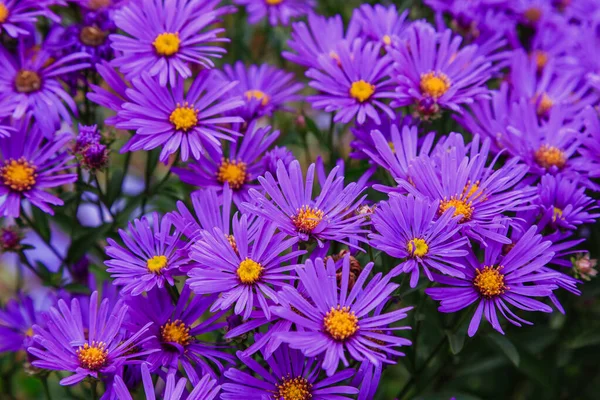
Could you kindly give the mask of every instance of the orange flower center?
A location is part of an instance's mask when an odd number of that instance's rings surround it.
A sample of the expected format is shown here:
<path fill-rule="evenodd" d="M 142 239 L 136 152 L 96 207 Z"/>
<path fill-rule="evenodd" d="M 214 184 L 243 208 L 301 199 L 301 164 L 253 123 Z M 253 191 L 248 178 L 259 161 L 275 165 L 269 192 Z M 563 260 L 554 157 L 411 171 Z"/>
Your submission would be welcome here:
<path fill-rule="evenodd" d="M 421 75 L 420 88 L 423 94 L 432 98 L 437 99 L 446 93 L 449 89 L 451 85 L 449 78 L 445 74 L 441 73 L 429 72 L 429 73 Z"/>
<path fill-rule="evenodd" d="M 309 383 L 307 379 L 300 377 L 292 378 L 288 377 L 282 379 L 282 383 L 277 385 L 277 399 L 290 400 L 308 400 L 312 398 L 311 390 L 313 385 Z"/>
<path fill-rule="evenodd" d="M 451 197 L 440 202 L 439 213 L 442 214 L 451 207 L 454 207 L 454 211 L 453 215 L 456 217 L 462 215 L 460 222 L 466 222 L 470 220 L 474 211 L 473 202 L 472 200 L 476 199 L 482 195 L 482 193 L 475 196 L 474 195 L 479 189 L 478 182 L 471 184 L 469 181 L 465 186 L 462 193 Z"/>
<path fill-rule="evenodd" d="M 366 101 L 374 94 L 375 90 L 375 86 L 363 80 L 358 80 L 360 81 L 353 82 L 350 89 L 350 95 L 357 100 L 362 103 Z"/>
<path fill-rule="evenodd" d="M 37 72 L 29 70 L 20 70 L 17 74 L 15 80 L 15 87 L 18 92 L 23 93 L 29 93 L 37 91 L 41 88 L 42 82 L 41 78 Z"/>
<path fill-rule="evenodd" d="M 538 165 L 543 168 L 548 169 L 552 167 L 556 167 L 561 170 L 565 165 L 567 161 L 565 154 L 561 150 L 554 146 L 542 145 L 535 153 L 534 158 Z"/>
<path fill-rule="evenodd" d="M 22 192 L 30 190 L 35 185 L 37 176 L 36 171 L 36 166 L 27 161 L 23 157 L 17 160 L 13 159 L 6 160 L 0 170 L 0 177 L 4 185 L 9 187 L 15 191 Z"/>
<path fill-rule="evenodd" d="M 328 313 L 324 316 L 324 324 L 325 330 L 334 340 L 342 341 L 347 339 L 356 333 L 359 329 L 358 320 L 354 312 L 351 312 L 348 306 L 342 307 L 339 304 L 336 308 L 332 307 Z"/>
<path fill-rule="evenodd" d="M 240 263 L 236 272 L 241 282 L 245 284 L 250 285 L 256 283 L 260 278 L 264 269 L 261 264 L 254 261 L 248 258 L 247 258 Z"/>
<path fill-rule="evenodd" d="M 321 210 L 307 206 L 303 206 L 298 210 L 296 215 L 292 217 L 293 222 L 297 229 L 301 232 L 307 233 L 311 233 L 319 224 L 322 221 L 324 214 Z"/>
<path fill-rule="evenodd" d="M 197 116 L 198 112 L 186 102 L 183 105 L 183 106 L 178 103 L 176 108 L 170 115 L 169 120 L 174 126 L 176 130 L 181 130 L 185 132 L 197 126 L 198 120 Z"/>
<path fill-rule="evenodd" d="M 217 180 L 222 183 L 227 182 L 231 189 L 235 190 L 239 189 L 247 182 L 248 178 L 247 167 L 246 163 L 240 161 L 223 159 L 217 173 Z"/>
<path fill-rule="evenodd" d="M 152 44 L 154 47 L 157 54 L 168 57 L 178 52 L 179 50 L 181 41 L 179 37 L 179 33 L 174 33 L 166 32 L 158 35 Z"/>
<path fill-rule="evenodd" d="M 7 21 L 9 15 L 9 11 L 7 7 L 4 3 L 0 3 L 0 24 L 1 24 Z"/>
<path fill-rule="evenodd" d="M 257 89 L 252 89 L 254 90 L 249 90 L 245 92 L 245 96 L 247 99 L 249 101 L 253 99 L 257 99 L 257 100 L 261 101 L 262 106 L 266 106 L 269 102 L 270 100 L 270 96 L 266 94 L 266 93 L 262 91 Z"/>
<path fill-rule="evenodd" d="M 98 371 L 105 365 L 107 361 L 108 353 L 106 349 L 106 345 L 102 342 L 97 342 L 93 341 L 90 347 L 89 343 L 85 343 L 83 347 L 79 347 L 76 353 L 78 357 L 81 367 L 93 371 Z"/>
<path fill-rule="evenodd" d="M 176 343 L 185 346 L 191 342 L 190 329 L 187 325 L 180 320 L 176 320 L 172 322 L 170 320 L 160 328 L 162 342 L 172 343 Z"/>
<path fill-rule="evenodd" d="M 504 275 L 499 271 L 502 267 L 485 266 L 483 270 L 477 269 L 473 283 L 482 296 L 489 297 L 493 297 L 501 294 L 505 292 L 505 290 L 509 289 L 504 282 Z"/>

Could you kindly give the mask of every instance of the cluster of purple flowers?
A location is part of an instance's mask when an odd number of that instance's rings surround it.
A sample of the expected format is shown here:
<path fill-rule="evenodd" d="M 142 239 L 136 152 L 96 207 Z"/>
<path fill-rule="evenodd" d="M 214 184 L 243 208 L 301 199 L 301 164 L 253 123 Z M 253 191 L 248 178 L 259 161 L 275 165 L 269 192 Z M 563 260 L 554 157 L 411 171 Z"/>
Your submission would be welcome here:
<path fill-rule="evenodd" d="M 419 288 L 446 313 L 469 313 L 468 336 L 482 329 L 504 330 L 530 324 L 527 313 L 565 311 L 556 294 L 561 288 L 578 295 L 583 282 L 596 274 L 579 229 L 600 217 L 594 194 L 600 190 L 600 62 L 589 42 L 599 43 L 600 6 L 582 13 L 575 2 L 505 1 L 424 1 L 435 13 L 435 22 L 411 21 L 394 6 L 364 5 L 355 10 L 346 26 L 339 15 L 329 18 L 315 14 L 316 0 L 234 0 L 238 7 L 222 5 L 219 0 L 71 0 L 79 19 L 60 18 L 66 1 L 0 0 L 0 180 L 1 250 L 16 252 L 31 270 L 18 227 L 35 227 L 40 215 L 53 215 L 58 207 L 79 209 L 83 191 L 99 209 L 103 224 L 79 238 L 98 237 L 101 254 L 93 256 L 110 284 L 102 286 L 97 276 L 85 280 L 86 294 L 65 292 L 61 286 L 81 283 L 67 259 L 76 249 L 63 254 L 58 288 L 40 309 L 23 293 L 0 310 L 0 352 L 26 350 L 30 364 L 41 371 L 68 371 L 61 385 L 103 383 L 105 399 L 129 399 L 140 384 L 148 398 L 183 399 L 373 399 L 385 366 L 397 363 L 412 338 L 404 321 L 411 309 L 395 301 L 403 288 Z M 160 160 L 186 188 L 168 194 L 180 200 L 168 212 L 146 212 L 148 198 L 136 204 L 139 218 L 120 219 L 122 186 L 101 185 L 98 174 L 110 168 L 111 153 L 147 152 L 148 169 Z M 216 66 L 230 42 L 222 22 L 245 7 L 251 25 L 266 18 L 271 25 L 290 25 L 287 49 L 280 54 L 281 66 L 235 64 Z M 276 141 L 288 135 L 273 116 L 288 114 L 304 127 L 330 117 L 329 140 L 339 151 L 305 164 Z M 350 153 L 334 140 L 348 129 L 353 133 Z M 36 20 L 53 24 L 42 41 L 35 29 Z M 284 69 L 287 62 L 299 65 L 307 81 Z M 525 25 L 534 35 L 525 43 L 516 31 Z M 345 171 L 357 164 L 365 167 L 348 182 Z M 83 113 L 95 125 L 72 125 Z M 443 131 L 441 121 L 452 123 L 461 133 Z M 332 157 L 347 152 L 345 161 Z M 141 196 L 159 195 L 146 189 Z M 123 186 L 127 168 L 119 174 Z"/>

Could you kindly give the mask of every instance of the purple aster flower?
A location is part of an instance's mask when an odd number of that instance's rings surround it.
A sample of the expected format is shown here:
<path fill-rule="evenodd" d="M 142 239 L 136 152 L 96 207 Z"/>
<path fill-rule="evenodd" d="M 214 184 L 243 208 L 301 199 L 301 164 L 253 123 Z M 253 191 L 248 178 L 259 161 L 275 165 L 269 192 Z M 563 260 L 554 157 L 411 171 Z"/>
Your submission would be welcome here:
<path fill-rule="evenodd" d="M 238 206 L 241 202 L 250 200 L 248 193 L 249 189 L 258 187 L 257 178 L 265 173 L 262 157 L 279 136 L 279 131 L 271 132 L 270 126 L 260 128 L 254 120 L 249 126 L 245 135 L 229 146 L 229 151 L 227 156 L 220 154 L 207 156 L 196 162 L 190 162 L 186 168 L 173 168 L 173 172 L 177 174 L 181 181 L 200 188 L 217 188 L 220 193 L 226 185 L 233 191 L 233 199 Z"/>
<path fill-rule="evenodd" d="M 97 125 L 87 126 L 79 124 L 79 132 L 78 132 L 73 150 L 75 153 L 79 152 L 88 146 L 92 144 L 100 143 L 102 138 L 101 134 L 98 130 Z"/>
<path fill-rule="evenodd" d="M 426 289 L 426 293 L 433 299 L 441 302 L 439 312 L 450 313 L 466 308 L 475 302 L 477 306 L 468 329 L 469 336 L 474 336 L 478 329 L 483 314 L 495 330 L 504 334 L 498 318 L 498 311 L 510 323 L 517 326 L 531 323 L 516 315 L 508 306 L 513 306 L 525 311 L 552 312 L 551 307 L 532 297 L 549 297 L 558 286 L 546 281 L 557 276 L 553 271 L 538 273 L 553 258 L 553 253 L 548 251 L 551 241 L 543 241 L 542 235 L 536 234 L 537 227 L 531 226 L 528 230 L 504 256 L 502 252 L 502 244 L 494 243 L 485 248 L 484 262 L 480 262 L 472 251 L 465 259 L 465 278 L 458 278 L 442 276 L 435 276 L 435 280 L 444 287 Z"/>
<path fill-rule="evenodd" d="M 465 247 L 468 243 L 467 237 L 455 238 L 460 229 L 458 222 L 459 217 L 455 217 L 453 211 L 445 211 L 438 219 L 439 202 L 433 202 L 425 198 L 416 198 L 411 195 L 407 196 L 393 195 L 389 200 L 380 202 L 371 217 L 372 224 L 376 233 L 370 235 L 370 245 L 396 258 L 405 259 L 390 272 L 391 276 L 396 276 L 402 273 L 411 273 L 410 286 L 416 287 L 419 277 L 419 272 L 421 268 L 429 280 L 433 280 L 430 269 L 434 269 L 444 274 L 457 277 L 464 277 L 460 258 L 467 255 Z"/>
<path fill-rule="evenodd" d="M 364 4 L 355 11 L 357 22 L 361 28 L 361 34 L 370 41 L 382 44 L 385 48 L 398 46 L 400 39 L 407 24 L 406 20 L 409 12 L 409 10 L 400 13 L 394 5 L 391 5 L 387 8 L 380 4 L 372 6 L 368 4 Z"/>
<path fill-rule="evenodd" d="M 181 365 L 192 385 L 198 385 L 202 376 L 209 375 L 214 378 L 218 377 L 210 364 L 214 364 L 221 373 L 224 369 L 223 362 L 231 363 L 235 362 L 235 357 L 225 352 L 222 346 L 200 340 L 197 336 L 208 334 L 221 329 L 226 326 L 226 322 L 218 322 L 224 318 L 225 312 L 217 312 L 207 317 L 203 317 L 218 296 L 193 296 L 188 286 L 185 284 L 175 306 L 172 302 L 170 296 L 165 290 L 153 289 L 145 295 L 127 298 L 127 302 L 130 307 L 130 323 L 133 327 L 137 327 L 153 323 L 147 335 L 149 339 L 142 347 L 156 351 L 148 356 L 147 361 L 152 365 L 149 369 L 153 371 L 164 366 L 170 372 L 176 372 Z"/>
<path fill-rule="evenodd" d="M 449 146 L 446 151 L 437 152 L 435 157 L 422 156 L 412 161 L 408 169 L 409 180 L 398 180 L 399 187 L 416 196 L 423 196 L 439 201 L 439 210 L 441 214 L 452 207 L 455 216 L 461 216 L 460 223 L 462 233 L 486 245 L 488 239 L 502 243 L 510 243 L 506 237 L 497 233 L 497 229 L 503 228 L 503 221 L 509 222 L 513 220 L 503 213 L 524 210 L 534 208 L 529 203 L 535 195 L 535 188 L 528 186 L 518 188 L 529 167 L 519 164 L 517 157 L 507 160 L 503 166 L 493 170 L 498 156 L 488 164 L 490 142 L 488 138 L 481 143 L 477 134 L 468 148 L 468 154 L 463 155 L 464 150 L 458 145 Z"/>
<path fill-rule="evenodd" d="M 31 363 L 36 367 L 49 370 L 71 371 L 75 374 L 60 380 L 61 385 L 71 385 L 79 383 L 88 376 L 98 378 L 100 374 L 111 374 L 124 365 L 138 362 L 136 358 L 149 354 L 151 350 L 139 351 L 138 346 L 143 345 L 148 338 L 142 339 L 151 323 L 146 324 L 129 337 L 124 336 L 122 329 L 123 322 L 128 312 L 128 308 L 120 299 L 110 311 L 109 299 L 103 299 L 99 306 L 98 301 L 98 293 L 94 292 L 90 297 L 89 304 L 89 322 L 85 326 L 89 329 L 84 330 L 79 300 L 75 298 L 71 302 L 70 308 L 64 300 L 58 300 L 58 308 L 52 307 L 49 312 L 45 328 L 34 324 L 34 340 L 41 348 L 29 347 L 28 352 L 38 359 Z"/>
<path fill-rule="evenodd" d="M 536 202 L 541 209 L 541 212 L 551 220 L 550 226 L 555 229 L 567 229 L 576 230 L 578 225 L 587 224 L 593 224 L 600 214 L 596 213 L 598 210 L 598 205 L 597 201 L 585 195 L 585 187 L 580 187 L 577 181 L 571 180 L 559 175 L 555 177 L 551 175 L 546 175 L 541 178 L 538 188 L 539 197 Z"/>
<path fill-rule="evenodd" d="M 111 63 L 116 66 L 130 79 L 146 72 L 157 78 L 161 86 L 165 86 L 168 82 L 174 87 L 178 78 L 187 78 L 192 76 L 190 64 L 197 64 L 207 68 L 212 68 L 214 64 L 210 57 L 220 58 L 226 51 L 224 48 L 208 44 L 228 42 L 227 38 L 218 38 L 218 34 L 224 32 L 224 28 L 209 28 L 218 22 L 221 15 L 232 11 L 231 7 L 215 8 L 220 0 L 145 0 L 141 2 L 131 2 L 114 14 L 114 23 L 128 35 L 116 34 L 110 35 L 111 45 L 118 55 Z"/>
<path fill-rule="evenodd" d="M 284 147 L 275 146 L 272 150 L 267 151 L 262 158 L 262 162 L 264 171 L 272 174 L 276 174 L 277 166 L 280 160 L 286 168 L 296 159 L 292 151 Z"/>
<path fill-rule="evenodd" d="M 275 110 L 285 109 L 284 103 L 297 101 L 302 97 L 296 93 L 304 87 L 301 83 L 294 83 L 294 75 L 266 64 L 245 66 L 240 60 L 233 65 L 224 65 L 222 72 L 218 71 L 218 76 L 226 82 L 238 82 L 240 83 L 227 93 L 228 97 L 244 98 L 245 102 L 244 106 L 230 112 L 234 115 L 238 115 L 248 121 L 265 116 L 271 116 Z"/>
<path fill-rule="evenodd" d="M 22 241 L 24 237 L 23 231 L 15 225 L 10 225 L 8 226 L 4 226 L 0 228 L 0 253 L 11 252 L 17 252 L 22 249 Z"/>
<path fill-rule="evenodd" d="M 176 381 L 176 373 L 171 373 L 167 375 L 166 384 L 162 398 L 165 400 L 214 400 L 219 393 L 221 386 L 216 385 L 216 381 L 206 374 L 188 395 L 186 390 L 187 378 L 181 378 Z M 145 395 L 147 400 L 155 400 L 156 396 L 153 382 L 147 363 L 141 365 L 141 373 Z M 118 400 L 134 400 L 123 380 L 119 375 L 115 375 L 115 381 L 114 386 L 115 394 Z"/>
<path fill-rule="evenodd" d="M 116 28 L 108 12 L 93 12 L 83 13 L 83 22 L 70 25 L 65 28 L 58 26 L 55 29 L 59 30 L 53 33 L 57 35 L 56 43 L 52 46 L 61 53 L 66 55 L 78 52 L 87 53 L 90 57 L 90 61 L 93 67 L 101 60 L 109 60 L 113 58 L 113 50 L 110 45 L 108 38 L 109 34 L 116 32 Z"/>
<path fill-rule="evenodd" d="M 123 79 L 120 74 L 111 67 L 107 61 L 101 61 L 95 65 L 96 70 L 105 82 L 108 89 L 102 86 L 95 85 L 90 83 L 91 92 L 87 94 L 88 99 L 104 107 L 117 113 L 121 108 L 124 103 L 132 101 L 127 93 L 127 89 L 130 88 L 130 84 Z M 104 121 L 104 124 L 113 126 L 122 121 L 127 121 L 117 115 L 108 116 Z"/>
<path fill-rule="evenodd" d="M 201 158 L 204 151 L 215 156 L 221 153 L 221 139 L 233 141 L 231 136 L 240 134 L 222 126 L 223 124 L 243 122 L 242 118 L 233 116 L 223 117 L 219 115 L 244 105 L 241 99 L 232 98 L 224 100 L 223 96 L 236 85 L 236 82 L 215 84 L 213 72 L 205 70 L 198 74 L 185 95 L 184 90 L 185 81 L 178 79 L 173 88 L 160 86 L 156 80 L 145 73 L 140 77 L 132 80 L 132 88 L 126 90 L 129 101 L 122 104 L 119 113 L 120 122 L 115 125 L 119 128 L 135 130 L 136 134 L 132 138 L 121 150 L 121 152 L 147 150 L 162 147 L 159 159 L 166 164 L 170 155 L 180 150 L 181 160 L 186 161 L 191 156 L 197 160 Z"/>
<path fill-rule="evenodd" d="M 582 140 L 582 146 L 578 148 L 578 151 L 581 155 L 580 161 L 585 164 L 585 170 L 590 178 L 596 178 L 600 177 L 600 116 L 595 108 L 589 107 L 583 111 L 583 122 L 586 134 Z"/>
<path fill-rule="evenodd" d="M 153 213 L 150 219 L 146 217 L 132 221 L 128 225 L 128 231 L 119 230 L 119 234 L 125 246 L 118 245 L 112 238 L 107 239 L 106 255 L 111 258 L 105 262 L 107 269 L 113 279 L 113 285 L 123 286 L 122 293 L 137 296 L 156 287 L 162 289 L 166 284 L 174 286 L 173 276 L 178 274 L 180 266 L 188 261 L 177 252 L 182 245 L 178 233 L 173 233 L 173 224 L 171 219 L 168 215 L 161 218 L 158 213 Z"/>
<path fill-rule="evenodd" d="M 478 46 L 474 44 L 461 47 L 462 37 L 453 34 L 449 29 L 439 33 L 429 24 L 422 22 L 416 22 L 406 30 L 406 43 L 391 51 L 394 62 L 392 77 L 397 81 L 398 98 L 391 104 L 395 106 L 415 105 L 417 113 L 423 117 L 433 117 L 438 115 L 440 109 L 450 109 L 458 113 L 462 113 L 461 104 L 472 103 L 475 99 L 487 96 L 489 91 L 485 84 L 492 76 L 492 64 Z"/>
<path fill-rule="evenodd" d="M 267 298 L 277 302 L 277 295 L 274 288 L 280 288 L 294 277 L 284 273 L 297 267 L 292 263 L 306 251 L 292 251 L 282 254 L 298 242 L 297 238 L 287 238 L 285 233 L 275 233 L 277 228 L 274 224 L 259 220 L 257 228 L 251 231 L 247 216 L 242 215 L 240 219 L 234 217 L 232 234 L 234 241 L 220 229 L 216 227 L 210 231 L 204 231 L 201 239 L 192 246 L 190 256 L 194 263 L 192 268 L 188 271 L 188 282 L 191 289 L 198 294 L 221 294 L 209 310 L 227 310 L 233 307 L 234 314 L 243 314 L 243 319 L 248 319 L 255 304 L 261 307 L 269 319 L 270 313 Z"/>
<path fill-rule="evenodd" d="M 271 25 L 277 25 L 280 23 L 283 25 L 289 25 L 290 19 L 299 17 L 308 14 L 312 11 L 316 4 L 315 0 L 234 0 L 235 4 L 245 6 L 249 16 L 248 20 L 250 24 L 254 24 L 267 17 Z"/>
<path fill-rule="evenodd" d="M 358 37 L 359 27 L 355 18 L 351 19 L 346 33 L 344 33 L 344 24 L 340 15 L 329 18 L 313 13 L 308 14 L 308 24 L 303 21 L 296 22 L 292 24 L 291 39 L 287 41 L 288 46 L 296 53 L 285 51 L 281 53 L 283 57 L 297 64 L 302 65 L 307 67 L 320 68 L 319 59 L 321 55 L 328 56 L 336 60 L 339 58 L 336 52 L 339 44 L 344 41 L 351 43 Z"/>
<path fill-rule="evenodd" d="M 587 106 L 595 103 L 599 99 L 589 86 L 581 84 L 580 79 L 581 75 L 575 67 L 558 69 L 555 60 L 548 61 L 539 74 L 537 60 L 529 58 L 523 50 L 514 52 L 512 59 L 510 79 L 514 99 L 519 101 L 522 97 L 527 101 L 535 104 L 537 115 L 541 117 L 548 117 L 550 111 L 559 106 L 565 110 L 568 115 L 575 115 Z"/>
<path fill-rule="evenodd" d="M 531 50 L 529 55 L 535 62 L 539 73 L 551 62 L 556 71 L 568 71 L 577 68 L 578 61 L 573 52 L 572 38 L 575 33 L 572 25 L 568 24 L 566 20 L 560 19 L 555 19 L 542 24 L 538 27 L 531 43 Z"/>
<path fill-rule="evenodd" d="M 382 364 L 375 366 L 367 360 L 364 360 L 361 364 L 357 371 L 355 376 L 352 381 L 352 385 L 360 388 L 360 392 L 357 400 L 367 400 L 375 398 L 376 393 L 379 385 L 383 368 Z"/>
<path fill-rule="evenodd" d="M 24 47 L 24 42 L 20 41 L 16 56 L 12 55 L 0 45 L 0 68 L 3 72 L 0 76 L 0 103 L 7 102 L 13 117 L 20 120 L 26 113 L 32 112 L 37 123 L 47 136 L 52 135 L 60 126 L 62 120 L 71 123 L 71 115 L 63 103 L 63 100 L 74 114 L 77 108 L 75 102 L 64 89 L 59 79 L 66 74 L 89 67 L 89 64 L 82 61 L 90 57 L 85 53 L 74 53 L 58 59 L 51 58 L 51 53 L 43 46 L 39 51 Z"/>
<path fill-rule="evenodd" d="M 281 161 L 277 169 L 277 181 L 268 171 L 264 177 L 258 177 L 266 195 L 252 188 L 250 192 L 254 203 L 245 203 L 243 207 L 265 219 L 274 222 L 280 230 L 290 236 L 297 237 L 304 242 L 314 238 L 322 248 L 325 241 L 333 240 L 355 247 L 350 241 L 367 241 L 361 235 L 366 232 L 362 227 L 367 221 L 360 215 L 355 215 L 355 211 L 362 202 L 366 196 L 359 197 L 365 188 L 354 181 L 344 188 L 344 176 L 338 173 L 339 167 L 335 167 L 330 173 L 321 188 L 320 194 L 313 199 L 312 195 L 315 170 L 315 165 L 311 164 L 308 168 L 304 183 L 300 164 L 297 160 L 292 162 L 287 169 Z"/>
<path fill-rule="evenodd" d="M 41 318 L 41 309 L 35 307 L 32 298 L 25 295 L 19 294 L 16 299 L 10 299 L 0 311 L 0 353 L 9 352 L 16 352 L 21 350 L 25 350 L 33 344 L 33 325 L 40 322 Z"/>
<path fill-rule="evenodd" d="M 131 0 L 69 0 L 72 2 L 76 3 L 81 7 L 88 10 L 101 12 L 104 11 L 111 11 L 120 8 Z"/>
<path fill-rule="evenodd" d="M 73 138 L 69 133 L 58 134 L 42 145 L 43 135 L 36 124 L 32 124 L 27 120 L 20 120 L 16 127 L 17 131 L 12 138 L 0 139 L 0 215 L 18 217 L 20 213 L 22 200 L 27 200 L 34 206 L 49 214 L 54 215 L 51 205 L 60 206 L 64 204 L 62 200 L 46 191 L 49 189 L 77 181 L 77 175 L 69 173 L 60 174 L 71 166 L 70 161 L 74 158 L 65 151 L 67 143 Z"/>
<path fill-rule="evenodd" d="M 419 140 L 418 130 L 417 126 L 403 125 L 401 133 L 398 125 L 391 125 L 390 129 L 384 133 L 378 130 L 371 131 L 370 135 L 373 148 L 365 148 L 364 151 L 372 161 L 386 169 L 392 176 L 395 180 L 410 180 L 408 173 L 410 164 L 418 157 L 423 155 L 426 156 L 431 153 L 435 136 L 434 132 L 427 134 L 423 139 Z"/>
<path fill-rule="evenodd" d="M 393 331 L 411 329 L 407 327 L 391 327 L 390 325 L 406 317 L 406 313 L 411 307 L 382 313 L 382 305 L 386 304 L 390 295 L 399 285 L 390 283 L 390 275 L 384 276 L 377 274 L 364 286 L 373 266 L 373 262 L 366 265 L 350 291 L 348 286 L 350 269 L 349 257 L 345 256 L 343 263 L 339 289 L 336 274 L 335 262 L 330 258 L 326 266 L 320 257 L 314 263 L 309 259 L 304 266 L 297 268 L 298 276 L 306 292 L 305 297 L 295 288 L 288 286 L 278 293 L 291 307 L 273 307 L 273 313 L 294 323 L 303 329 L 280 334 L 281 339 L 293 349 L 301 350 L 306 357 L 314 357 L 325 353 L 322 366 L 328 376 L 333 376 L 341 360 L 347 367 L 346 350 L 357 361 L 368 361 L 375 365 L 395 363 L 391 357 L 404 355 L 395 348 L 412 344 L 409 340 L 394 335 Z"/>
<path fill-rule="evenodd" d="M 3 0 L 0 4 L 0 33 L 6 31 L 8 35 L 14 38 L 23 35 L 29 35 L 31 31 L 26 28 L 31 25 L 35 25 L 38 17 L 42 16 L 51 19 L 56 22 L 60 22 L 60 18 L 51 12 L 48 7 L 52 4 L 52 1 L 44 0 Z"/>
<path fill-rule="evenodd" d="M 308 85 L 322 93 L 306 98 L 317 109 L 323 109 L 327 112 L 337 112 L 333 121 L 347 123 L 355 117 L 359 124 L 365 123 L 367 116 L 377 124 L 381 123 L 377 109 L 385 112 L 391 119 L 395 118 L 395 114 L 391 108 L 381 101 L 397 97 L 393 90 L 393 84 L 388 75 L 388 70 L 392 60 L 388 57 L 382 57 L 380 53 L 381 45 L 373 43 L 364 44 L 358 39 L 351 44 L 343 43 L 336 48 L 337 59 L 333 59 L 328 55 L 321 55 L 318 60 L 320 69 L 310 68 L 305 75 L 313 80 Z"/>
<path fill-rule="evenodd" d="M 279 348 L 270 358 L 265 357 L 268 368 L 264 368 L 259 362 L 241 352 L 236 353 L 248 370 L 243 370 L 232 368 L 225 372 L 225 376 L 228 380 L 223 386 L 222 400 L 238 400 L 243 392 L 243 398 L 262 399 L 273 398 L 286 400 L 299 399 L 324 400 L 338 400 L 355 398 L 348 396 L 357 394 L 359 390 L 344 383 L 355 373 L 353 369 L 346 369 L 338 372 L 326 379 L 319 379 L 322 369 L 322 358 L 303 355 L 300 351 L 289 348 L 285 345 Z"/>

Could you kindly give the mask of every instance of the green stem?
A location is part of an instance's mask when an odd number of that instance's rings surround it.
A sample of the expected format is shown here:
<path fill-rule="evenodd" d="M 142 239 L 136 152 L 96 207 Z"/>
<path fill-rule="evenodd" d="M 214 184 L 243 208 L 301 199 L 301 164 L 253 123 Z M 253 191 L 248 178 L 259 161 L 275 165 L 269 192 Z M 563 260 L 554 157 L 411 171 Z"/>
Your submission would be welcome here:
<path fill-rule="evenodd" d="M 91 386 L 91 398 L 92 400 L 96 400 L 98 399 L 97 390 L 97 385 L 98 381 L 97 380 L 93 380 L 90 382 Z"/>
<path fill-rule="evenodd" d="M 180 295 L 178 290 L 176 286 L 166 285 L 167 289 L 168 292 L 174 304 L 176 305 L 179 299 Z"/>
<path fill-rule="evenodd" d="M 42 382 L 43 387 L 46 399 L 48 400 L 52 400 L 52 397 L 49 389 L 48 380 L 47 376 L 43 376 L 45 377 L 40 378 Z"/>

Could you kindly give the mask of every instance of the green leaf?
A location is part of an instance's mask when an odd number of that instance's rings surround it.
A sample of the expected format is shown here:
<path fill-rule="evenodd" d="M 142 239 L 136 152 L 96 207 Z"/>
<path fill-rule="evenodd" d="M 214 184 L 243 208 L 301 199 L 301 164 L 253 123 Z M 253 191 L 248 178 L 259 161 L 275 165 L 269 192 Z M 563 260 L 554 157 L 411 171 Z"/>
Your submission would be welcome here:
<path fill-rule="evenodd" d="M 111 176 L 110 184 L 107 188 L 106 199 L 107 203 L 106 206 L 111 207 L 114 202 L 121 191 L 121 188 L 123 184 L 124 178 L 125 178 L 123 169 L 115 169 Z"/>
<path fill-rule="evenodd" d="M 502 335 L 494 332 L 487 335 L 491 342 L 497 346 L 506 356 L 514 365 L 518 367 L 520 363 L 520 359 L 519 352 L 512 342 L 509 339 Z"/>
<path fill-rule="evenodd" d="M 308 131 L 313 133 L 318 139 L 322 136 L 321 131 L 316 124 L 313 119 L 304 114 L 303 116 L 304 116 L 306 124 Z"/>
<path fill-rule="evenodd" d="M 85 294 L 89 295 L 90 291 L 89 287 L 86 286 L 81 284 L 75 283 L 70 283 L 66 285 L 63 288 L 71 293 L 80 294 Z"/>
<path fill-rule="evenodd" d="M 463 349 L 466 337 L 466 332 L 458 330 L 460 331 L 454 333 L 449 330 L 445 330 L 446 334 L 448 338 L 451 352 L 455 355 L 459 354 L 461 351 Z"/>
<path fill-rule="evenodd" d="M 95 228 L 87 230 L 87 232 L 73 241 L 70 246 L 65 261 L 70 264 L 71 264 L 81 259 L 99 239 L 104 237 L 111 228 L 111 224 L 107 223 Z"/>
<path fill-rule="evenodd" d="M 51 239 L 51 232 L 49 224 L 48 215 L 36 207 L 32 207 L 32 213 L 34 220 L 34 224 L 36 227 L 43 240 L 47 242 Z"/>
<path fill-rule="evenodd" d="M 566 347 L 570 349 L 578 349 L 582 348 L 596 345 L 600 344 L 600 328 L 594 326 L 593 328 L 581 331 L 572 338 L 567 341 Z"/>

